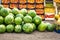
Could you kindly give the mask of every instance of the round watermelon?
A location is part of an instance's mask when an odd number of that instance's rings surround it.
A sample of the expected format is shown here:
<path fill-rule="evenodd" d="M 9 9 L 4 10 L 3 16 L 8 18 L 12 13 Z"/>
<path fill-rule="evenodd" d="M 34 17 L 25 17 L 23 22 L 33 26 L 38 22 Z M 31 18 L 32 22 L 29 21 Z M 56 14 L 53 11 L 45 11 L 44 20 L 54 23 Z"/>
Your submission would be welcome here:
<path fill-rule="evenodd" d="M 15 20 L 15 24 L 19 24 L 17 25 L 22 24 L 22 18 L 20 17 L 16 17 Z"/>
<path fill-rule="evenodd" d="M 27 10 L 25 9 L 21 9 L 20 12 L 22 14 L 25 16 L 27 14 Z"/>
<path fill-rule="evenodd" d="M 30 16 L 25 16 L 23 19 L 25 23 L 31 23 L 32 21 L 32 17 Z"/>
<path fill-rule="evenodd" d="M 25 24 L 23 20 L 22 22 L 22 26 Z"/>
<path fill-rule="evenodd" d="M 14 28 L 14 25 L 10 24 L 6 26 L 7 33 L 8 32 L 13 32 Z"/>
<path fill-rule="evenodd" d="M 26 33 L 32 33 L 34 29 L 33 28 L 32 24 L 31 23 L 27 23 L 23 25 L 23 31 Z"/>
<path fill-rule="evenodd" d="M 47 31 L 51 31 L 50 32 L 54 31 L 54 26 L 50 23 L 46 23 L 47 25 Z"/>
<path fill-rule="evenodd" d="M 2 8 L 0 11 L 1 12 L 1 16 L 5 16 L 4 17 L 8 15 L 9 14 L 9 10 L 8 12 L 7 8 Z"/>
<path fill-rule="evenodd" d="M 35 10 L 31 10 L 29 11 L 28 12 L 28 16 L 29 14 L 32 18 L 36 16 L 36 14 Z"/>
<path fill-rule="evenodd" d="M 21 17 L 23 19 L 24 16 L 21 14 L 17 14 L 16 17 Z"/>
<path fill-rule="evenodd" d="M 7 15 L 5 18 L 5 23 L 8 24 L 14 23 L 14 17 L 11 15 Z"/>
<path fill-rule="evenodd" d="M 0 24 L 2 24 L 4 19 L 1 15 L 0 18 Z"/>
<path fill-rule="evenodd" d="M 19 10 L 17 8 L 13 8 L 12 11 L 12 13 L 16 15 L 17 14 L 19 14 Z"/>
<path fill-rule="evenodd" d="M 14 18 L 14 14 L 11 13 L 7 14 L 11 16 L 11 14 Z"/>
<path fill-rule="evenodd" d="M 46 25 L 43 21 L 40 25 L 39 23 L 38 30 L 42 32 L 45 31 L 46 31 L 47 26 Z"/>
<path fill-rule="evenodd" d="M 41 17 L 40 16 L 36 16 L 33 18 L 33 22 L 37 25 L 39 25 L 42 21 Z"/>
<path fill-rule="evenodd" d="M 60 33 L 60 26 L 56 24 L 55 27 L 55 32 Z"/>
<path fill-rule="evenodd" d="M 33 27 L 33 30 L 36 30 L 36 25 L 33 23 L 31 23 Z"/>
<path fill-rule="evenodd" d="M 7 30 L 6 29 L 5 25 L 2 25 L 1 23 L 0 28 L 0 33 L 3 33 Z"/>
<path fill-rule="evenodd" d="M 22 26 L 20 25 L 16 25 L 15 28 L 15 32 L 19 33 L 20 32 L 22 31 Z"/>
<path fill-rule="evenodd" d="M 12 13 L 12 10 L 9 8 L 6 9 L 10 12 L 8 13 Z"/>
<path fill-rule="evenodd" d="M 0 5 L 0 11 L 3 7 L 4 9 L 3 5 Z"/>

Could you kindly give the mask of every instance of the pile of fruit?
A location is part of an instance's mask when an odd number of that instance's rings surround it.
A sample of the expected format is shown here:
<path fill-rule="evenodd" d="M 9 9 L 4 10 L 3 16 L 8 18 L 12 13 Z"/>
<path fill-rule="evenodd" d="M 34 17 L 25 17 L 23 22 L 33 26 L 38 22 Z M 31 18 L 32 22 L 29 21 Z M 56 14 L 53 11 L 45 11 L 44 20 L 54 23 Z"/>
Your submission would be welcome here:
<path fill-rule="evenodd" d="M 10 9 L 8 8 L 4 8 L 1 4 L 0 7 L 0 33 L 8 32 L 11 33 L 9 32 L 14 32 L 19 33 L 23 31 L 23 32 L 27 33 L 31 33 L 36 30 L 41 31 L 39 32 L 47 31 L 51 31 L 49 32 L 54 31 L 55 27 L 55 24 L 48 23 L 46 22 L 47 23 L 42 22 L 42 20 L 40 16 L 38 16 L 34 10 L 30 10 L 28 11 L 25 9 L 18 10 L 17 8 Z"/>
<path fill-rule="evenodd" d="M 55 19 L 57 20 L 55 20 L 57 25 L 58 23 L 60 26 L 60 12 L 57 13 L 59 14 L 55 14 Z"/>

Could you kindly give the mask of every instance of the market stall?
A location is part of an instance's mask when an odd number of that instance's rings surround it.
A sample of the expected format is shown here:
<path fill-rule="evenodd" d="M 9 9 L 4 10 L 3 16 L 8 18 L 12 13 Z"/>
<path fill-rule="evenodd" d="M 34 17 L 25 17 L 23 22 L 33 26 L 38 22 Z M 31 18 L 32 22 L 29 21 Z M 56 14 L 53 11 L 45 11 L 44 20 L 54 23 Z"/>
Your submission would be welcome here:
<path fill-rule="evenodd" d="M 11 33 L 12 38 L 13 37 L 16 39 L 13 39 L 13 40 L 17 39 L 19 37 L 15 37 L 17 38 L 14 37 L 15 34 L 16 36 L 19 35 L 23 36 L 20 38 L 18 40 L 22 38 L 23 37 L 25 37 L 22 35 L 28 36 L 25 38 L 29 37 L 27 38 L 32 37 L 33 34 L 34 35 L 36 35 L 36 37 L 33 36 L 34 37 L 32 38 L 36 38 L 37 36 L 38 39 L 37 40 L 39 39 L 40 40 L 39 37 L 41 36 L 45 36 L 40 38 L 42 38 L 45 39 L 44 37 L 47 36 L 46 39 L 47 40 L 48 39 L 55 40 L 58 40 L 58 39 L 60 35 L 60 34 L 57 33 L 60 33 L 60 0 L 0 0 L 1 1 L 0 10 L 0 32 L 1 34 L 0 35 L 3 35 L 4 32 L 4 35 L 8 35 L 9 33 L 9 36 L 7 37 L 9 37 Z M 59 35 L 56 37 L 56 36 L 55 37 L 52 37 L 55 36 L 53 35 Z M 11 40 L 9 38 L 5 39 L 7 40 L 8 39 Z M 50 37 L 52 38 L 48 38 L 48 36 Z M 29 36 L 30 34 L 31 36 Z M 3 40 L 2 38 L 1 40 Z M 47 35 L 44 35 L 45 34 Z"/>

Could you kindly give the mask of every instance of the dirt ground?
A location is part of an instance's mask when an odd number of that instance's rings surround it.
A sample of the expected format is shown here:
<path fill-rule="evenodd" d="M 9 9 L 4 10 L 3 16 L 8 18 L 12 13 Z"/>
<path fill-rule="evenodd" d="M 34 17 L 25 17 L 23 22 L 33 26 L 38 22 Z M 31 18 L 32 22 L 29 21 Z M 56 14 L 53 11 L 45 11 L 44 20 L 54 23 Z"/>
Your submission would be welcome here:
<path fill-rule="evenodd" d="M 43 32 L 35 31 L 31 34 L 21 33 L 8 33 L 0 34 L 0 40 L 60 40 L 60 34 L 59 34 L 55 32 Z"/>

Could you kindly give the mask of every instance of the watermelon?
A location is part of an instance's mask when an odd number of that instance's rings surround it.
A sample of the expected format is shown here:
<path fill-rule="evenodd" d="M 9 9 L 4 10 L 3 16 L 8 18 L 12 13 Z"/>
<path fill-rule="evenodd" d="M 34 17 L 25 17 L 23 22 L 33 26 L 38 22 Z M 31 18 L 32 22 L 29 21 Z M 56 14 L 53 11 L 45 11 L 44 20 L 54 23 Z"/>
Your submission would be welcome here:
<path fill-rule="evenodd" d="M 8 13 L 12 13 L 12 10 L 9 8 L 6 9 L 10 12 Z"/>
<path fill-rule="evenodd" d="M 18 24 L 22 24 L 22 18 L 20 17 L 16 17 L 15 20 L 15 24 L 20 25 Z"/>
<path fill-rule="evenodd" d="M 36 30 L 36 25 L 33 23 L 31 23 L 33 27 L 33 30 Z"/>
<path fill-rule="evenodd" d="M 22 26 L 25 24 L 23 20 L 22 22 Z"/>
<path fill-rule="evenodd" d="M 23 19 L 24 16 L 21 14 L 17 14 L 16 17 L 21 17 Z"/>
<path fill-rule="evenodd" d="M 12 11 L 12 13 L 16 15 L 17 14 L 19 14 L 19 10 L 17 8 L 13 8 Z"/>
<path fill-rule="evenodd" d="M 14 14 L 11 13 L 7 14 L 11 16 L 11 14 L 14 18 Z"/>
<path fill-rule="evenodd" d="M 25 16 L 27 14 L 27 10 L 25 9 L 21 9 L 20 12 L 20 14 L 23 14 Z"/>
<path fill-rule="evenodd" d="M 7 33 L 8 32 L 13 32 L 14 28 L 14 25 L 10 24 L 6 26 Z"/>
<path fill-rule="evenodd" d="M 4 9 L 3 5 L 0 5 L 0 11 L 3 7 Z"/>
<path fill-rule="evenodd" d="M 1 16 L 5 16 L 4 17 L 8 15 L 9 14 L 9 10 L 8 12 L 7 8 L 2 8 L 0 11 L 1 12 Z"/>
<path fill-rule="evenodd" d="M 59 25 L 55 25 L 55 32 L 60 33 L 60 26 Z"/>
<path fill-rule="evenodd" d="M 11 15 L 7 15 L 5 18 L 5 23 L 8 24 L 14 23 L 14 17 Z"/>
<path fill-rule="evenodd" d="M 32 18 L 36 16 L 36 14 L 35 10 L 31 10 L 29 11 L 28 12 L 28 16 L 29 14 Z"/>
<path fill-rule="evenodd" d="M 33 18 L 33 22 L 37 25 L 39 25 L 42 21 L 41 17 L 40 16 L 36 16 Z"/>
<path fill-rule="evenodd" d="M 27 17 L 26 15 L 23 19 L 25 23 L 31 23 L 32 21 L 32 17 L 27 15 Z"/>
<path fill-rule="evenodd" d="M 23 31 L 26 33 L 32 33 L 34 29 L 33 28 L 32 24 L 31 23 L 27 23 L 23 25 Z"/>
<path fill-rule="evenodd" d="M 42 32 L 45 31 L 46 31 L 47 26 L 46 25 L 43 21 L 40 25 L 39 23 L 38 30 Z"/>
<path fill-rule="evenodd" d="M 50 32 L 54 31 L 54 26 L 50 23 L 46 23 L 47 25 L 47 31 L 51 31 Z"/>
<path fill-rule="evenodd" d="M 15 28 L 15 32 L 19 33 L 20 32 L 22 31 L 22 26 L 20 25 L 16 25 Z"/>
<path fill-rule="evenodd" d="M 5 25 L 1 24 L 0 27 L 0 33 L 4 33 L 6 30 L 6 29 Z"/>
<path fill-rule="evenodd" d="M 4 19 L 1 15 L 0 17 L 0 24 L 2 24 L 4 20 Z"/>
<path fill-rule="evenodd" d="M 56 26 L 59 26 L 57 24 L 53 23 L 52 25 L 55 30 Z"/>

